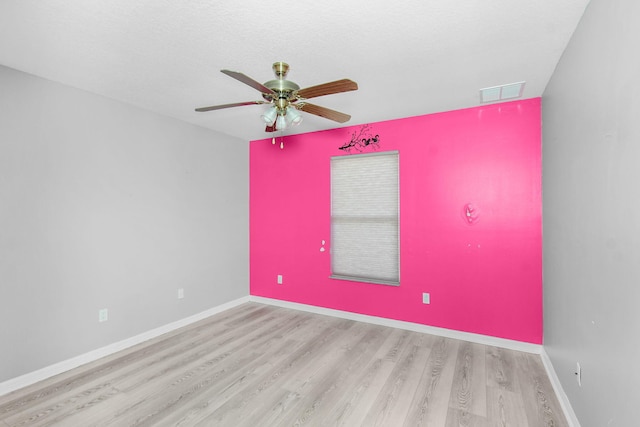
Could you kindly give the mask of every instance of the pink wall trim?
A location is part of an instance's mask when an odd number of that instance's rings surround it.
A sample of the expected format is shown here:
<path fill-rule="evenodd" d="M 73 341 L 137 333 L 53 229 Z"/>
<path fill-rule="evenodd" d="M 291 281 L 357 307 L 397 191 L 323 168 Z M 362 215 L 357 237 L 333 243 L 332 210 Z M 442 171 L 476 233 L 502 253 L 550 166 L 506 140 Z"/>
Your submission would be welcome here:
<path fill-rule="evenodd" d="M 322 240 L 330 249 L 330 157 L 349 154 L 337 148 L 349 142 L 362 125 L 285 137 L 283 151 L 269 139 L 250 142 L 250 291 L 253 295 L 538 344 L 542 343 L 541 110 L 540 97 L 455 111 L 369 124 L 369 135 L 379 135 L 378 146 L 368 145 L 362 152 L 399 150 L 400 168 L 400 287 L 331 280 L 330 252 L 320 252 Z M 431 293 L 431 305 L 422 304 L 422 292 Z M 476 219 L 470 223 L 465 213 L 470 204 Z M 277 275 L 283 275 L 283 284 L 277 284 Z"/>

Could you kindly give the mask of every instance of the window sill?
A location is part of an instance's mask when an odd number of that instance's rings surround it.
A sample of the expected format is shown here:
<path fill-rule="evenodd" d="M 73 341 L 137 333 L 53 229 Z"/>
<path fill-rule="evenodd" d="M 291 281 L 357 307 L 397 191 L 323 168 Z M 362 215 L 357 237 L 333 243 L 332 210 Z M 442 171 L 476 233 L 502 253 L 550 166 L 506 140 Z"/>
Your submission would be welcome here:
<path fill-rule="evenodd" d="M 332 275 L 328 276 L 332 279 L 348 281 L 364 283 L 383 285 L 392 286 L 396 286 L 396 287 L 400 286 L 399 281 L 382 280 L 369 278 L 360 277 L 346 276 L 332 274 Z"/>

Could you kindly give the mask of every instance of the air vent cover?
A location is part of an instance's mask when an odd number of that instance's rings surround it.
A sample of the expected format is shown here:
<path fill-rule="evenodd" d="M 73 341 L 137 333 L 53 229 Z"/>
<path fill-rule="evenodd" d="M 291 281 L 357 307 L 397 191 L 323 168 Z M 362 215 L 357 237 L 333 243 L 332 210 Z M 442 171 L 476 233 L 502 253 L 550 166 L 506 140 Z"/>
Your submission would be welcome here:
<path fill-rule="evenodd" d="M 523 93 L 525 83 L 524 81 L 504 85 L 485 88 L 480 90 L 480 102 L 483 103 L 493 102 L 517 98 L 521 97 Z"/>

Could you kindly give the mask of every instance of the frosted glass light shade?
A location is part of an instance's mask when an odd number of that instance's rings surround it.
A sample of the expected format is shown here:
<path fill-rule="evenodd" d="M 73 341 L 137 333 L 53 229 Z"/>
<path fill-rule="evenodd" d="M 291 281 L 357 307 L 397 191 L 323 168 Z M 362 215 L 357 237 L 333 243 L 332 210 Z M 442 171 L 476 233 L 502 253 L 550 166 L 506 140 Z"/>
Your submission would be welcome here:
<path fill-rule="evenodd" d="M 285 117 L 286 116 L 278 115 L 277 119 L 276 120 L 276 129 L 278 130 L 282 130 L 286 129 L 287 125 L 287 123 Z"/>
<path fill-rule="evenodd" d="M 272 125 L 274 122 L 276 118 L 277 114 L 277 110 L 274 105 L 273 107 L 271 107 L 260 116 L 267 125 Z"/>
<path fill-rule="evenodd" d="M 287 110 L 286 117 L 290 124 L 294 126 L 298 125 L 302 122 L 303 118 L 296 108 L 291 107 L 287 107 Z"/>

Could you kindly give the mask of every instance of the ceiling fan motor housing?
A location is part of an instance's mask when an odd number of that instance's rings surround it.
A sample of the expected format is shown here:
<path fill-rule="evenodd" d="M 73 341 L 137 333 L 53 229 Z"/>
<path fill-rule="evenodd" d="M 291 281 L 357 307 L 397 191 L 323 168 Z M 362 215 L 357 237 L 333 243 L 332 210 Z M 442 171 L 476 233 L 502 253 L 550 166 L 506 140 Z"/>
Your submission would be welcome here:
<path fill-rule="evenodd" d="M 273 101 L 278 111 L 278 115 L 284 115 L 286 109 L 291 103 L 296 101 L 297 99 L 294 94 L 294 92 L 300 89 L 300 86 L 293 82 L 285 79 L 289 69 L 289 65 L 283 62 L 275 62 L 273 65 L 273 70 L 277 78 L 276 80 L 271 80 L 264 83 L 264 86 L 272 90 L 276 94 L 270 93 L 262 94 L 263 98 L 268 101 Z"/>
<path fill-rule="evenodd" d="M 293 97 L 293 92 L 299 90 L 300 86 L 293 82 L 288 80 L 271 80 L 264 83 L 264 86 L 272 90 L 276 93 L 278 98 L 283 98 L 289 99 Z M 268 100 L 272 98 L 277 98 L 271 94 L 268 93 L 266 94 L 263 93 L 263 97 Z"/>

